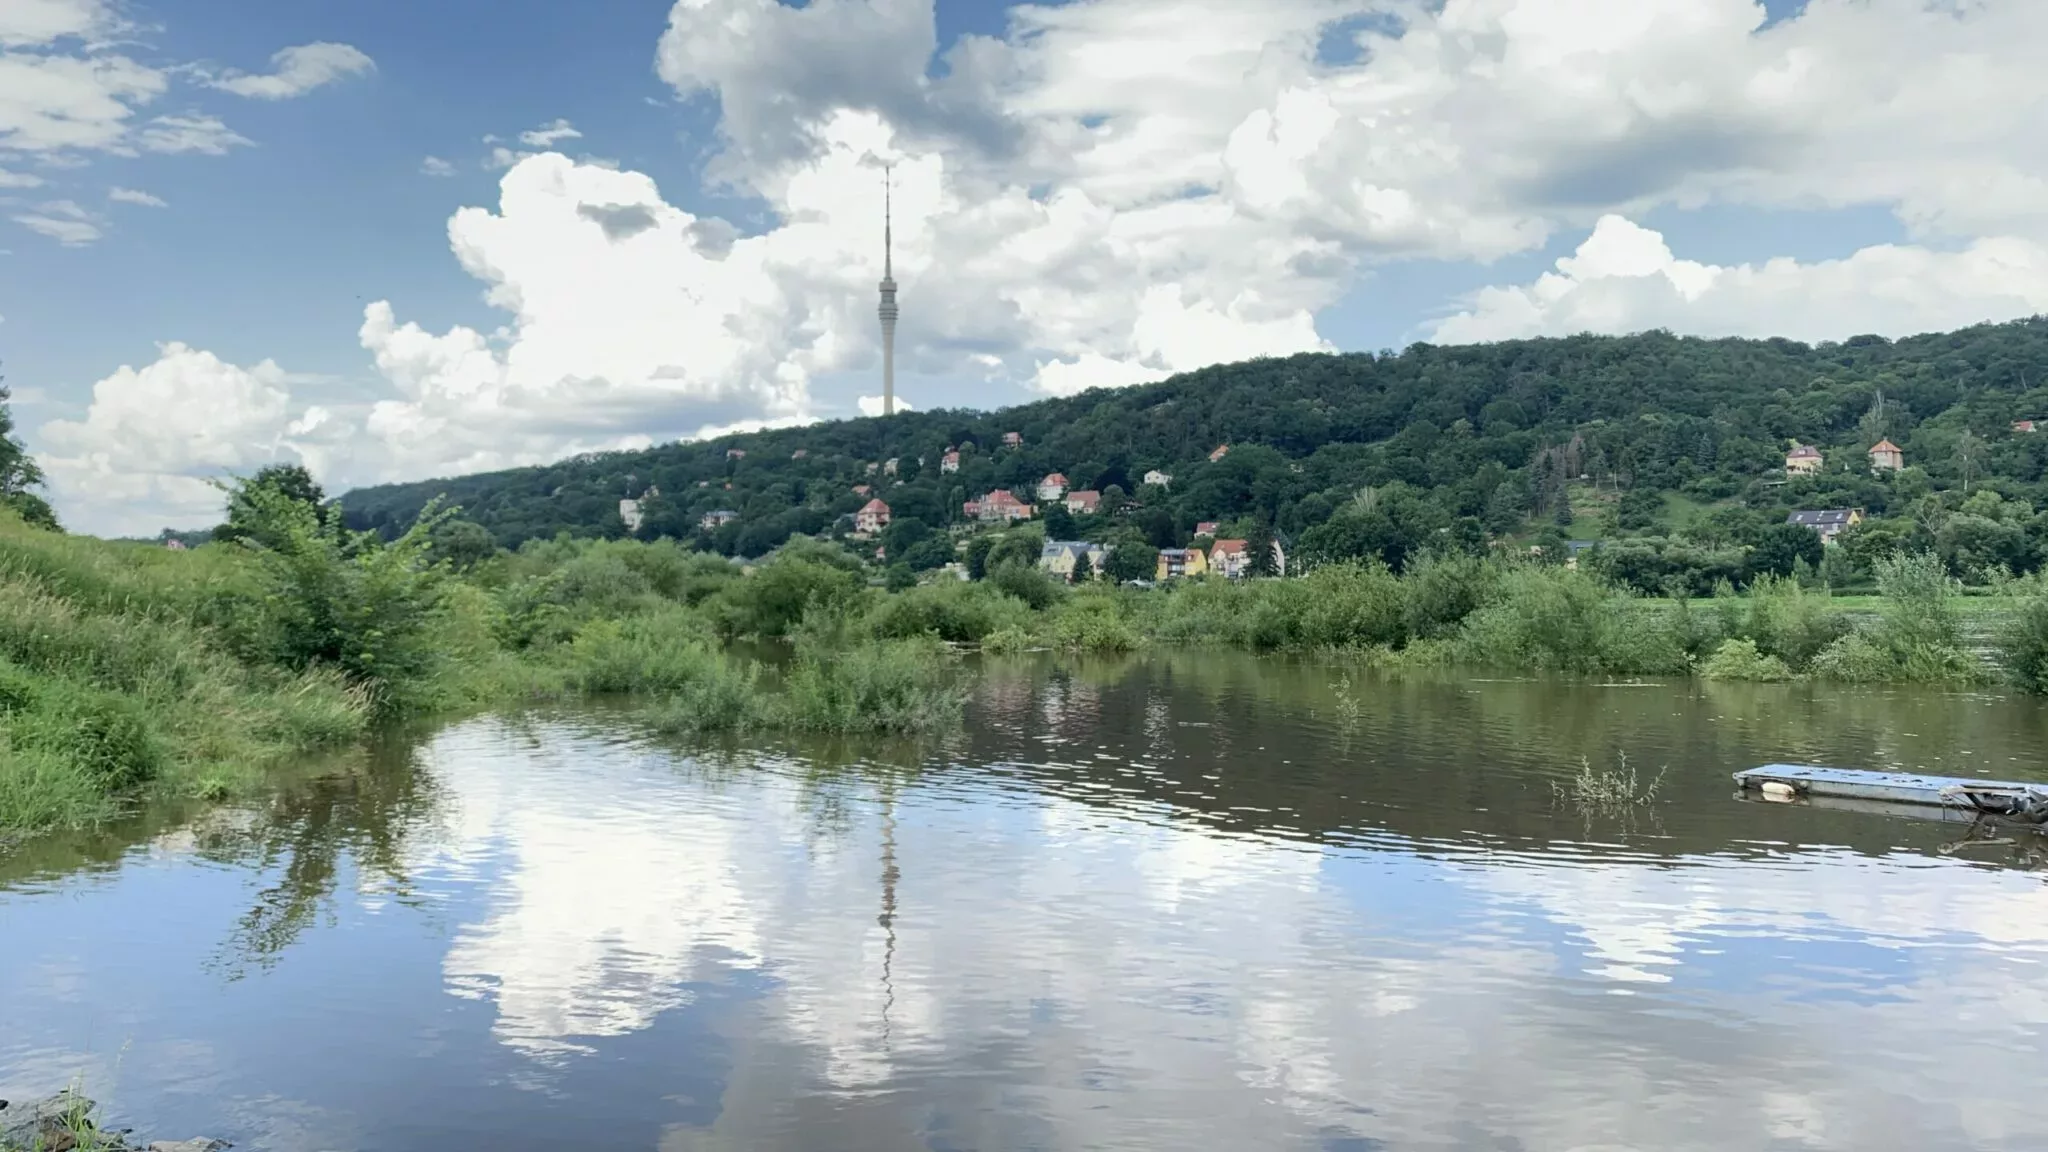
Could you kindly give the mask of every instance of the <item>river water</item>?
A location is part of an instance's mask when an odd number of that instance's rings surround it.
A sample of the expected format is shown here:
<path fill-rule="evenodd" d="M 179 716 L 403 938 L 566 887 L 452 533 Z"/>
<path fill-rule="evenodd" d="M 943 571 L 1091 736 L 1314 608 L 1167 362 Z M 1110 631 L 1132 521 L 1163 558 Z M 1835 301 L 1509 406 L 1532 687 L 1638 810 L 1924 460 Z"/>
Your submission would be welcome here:
<path fill-rule="evenodd" d="M 1186 653 L 1144 660 L 995 662 L 979 672 L 965 732 L 939 745 L 827 744 L 693 747 L 646 737 L 606 710 L 467 719 L 293 781 L 261 804 L 208 811 L 154 810 L 91 835 L 45 838 L 0 857 L 0 1097 L 47 1093 L 77 1076 L 125 1122 L 157 1138 L 207 1134 L 273 1150 L 618 1149 L 1813 1149 L 2048 1148 L 2048 903 L 2043 842 L 1961 843 L 1959 827 L 1735 799 L 1731 771 L 1778 760 L 2037 778 L 2048 708 L 1994 695 L 1776 686 L 1344 678 L 1333 666 Z M 1643 778 L 1664 774 L 1654 805 L 1589 812 L 1553 794 L 1584 756 L 1604 767 L 1625 754 Z"/>

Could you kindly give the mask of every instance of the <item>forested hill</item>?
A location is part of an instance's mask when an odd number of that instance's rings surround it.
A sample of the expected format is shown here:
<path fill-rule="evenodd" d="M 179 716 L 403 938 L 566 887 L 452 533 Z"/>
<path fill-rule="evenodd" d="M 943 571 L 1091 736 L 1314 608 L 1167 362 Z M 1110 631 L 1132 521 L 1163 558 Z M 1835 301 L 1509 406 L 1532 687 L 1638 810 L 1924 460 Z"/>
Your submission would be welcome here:
<path fill-rule="evenodd" d="M 1084 393 L 989 413 L 941 410 L 836 422 L 568 460 L 548 466 L 352 491 L 342 501 L 354 526 L 397 530 L 440 494 L 510 548 L 536 537 L 625 534 L 618 501 L 648 493 L 640 536 L 672 536 L 729 553 L 760 555 L 794 534 L 827 531 L 866 502 L 853 488 L 867 483 L 904 518 L 936 528 L 960 519 L 962 501 L 1004 486 L 1026 500 L 1048 472 L 1134 504 L 1120 517 L 1077 517 L 1076 534 L 1100 535 L 1113 520 L 1160 541 L 1184 541 L 1198 520 L 1262 526 L 1292 541 L 1325 525 L 1319 539 L 1333 551 L 1346 532 L 1453 533 L 1456 537 L 1674 535 L 1689 521 L 1709 516 L 1739 536 L 1795 507 L 1854 507 L 1895 515 L 1929 495 L 1989 486 L 2009 500 L 2008 513 L 2043 502 L 2048 436 L 2015 432 L 2014 421 L 2048 416 L 2048 317 L 1891 341 L 1871 336 L 1812 346 L 1786 340 L 1679 338 L 1668 333 L 1514 341 L 1458 348 L 1417 344 L 1398 354 L 1304 355 L 1212 367 L 1147 386 Z M 1784 453 L 1795 440 L 1825 452 L 1822 476 L 1785 481 Z M 1886 437 L 1903 449 L 1906 471 L 1874 479 L 1866 449 Z M 717 509 L 740 514 L 715 533 L 699 531 L 700 518 Z M 940 457 L 953 445 L 965 448 L 958 473 L 941 474 Z M 1152 468 L 1173 475 L 1165 491 L 1143 485 Z M 869 474 L 871 464 L 897 458 L 898 476 Z"/>

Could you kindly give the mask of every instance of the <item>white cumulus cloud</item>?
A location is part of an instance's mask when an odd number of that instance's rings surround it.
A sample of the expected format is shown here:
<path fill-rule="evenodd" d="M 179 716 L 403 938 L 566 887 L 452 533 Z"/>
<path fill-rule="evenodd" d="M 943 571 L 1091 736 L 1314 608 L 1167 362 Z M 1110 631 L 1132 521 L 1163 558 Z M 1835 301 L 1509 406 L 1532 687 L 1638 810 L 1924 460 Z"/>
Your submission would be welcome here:
<path fill-rule="evenodd" d="M 245 472 L 280 459 L 297 460 L 303 455 L 289 438 L 294 430 L 312 431 L 292 414 L 287 373 L 270 360 L 245 369 L 177 342 L 162 346 L 158 359 L 139 369 L 125 365 L 95 384 L 84 419 L 50 421 L 39 429 L 40 454 L 59 506 L 79 512 L 81 530 L 113 534 L 149 534 L 168 524 L 207 524 L 218 518 L 222 499 L 206 480 L 230 472 Z"/>
<path fill-rule="evenodd" d="M 108 196 L 110 201 L 150 207 L 167 207 L 167 202 L 161 198 L 145 191 L 116 186 L 109 189 Z"/>
<path fill-rule="evenodd" d="M 79 247 L 91 244 L 103 236 L 103 220 L 72 200 L 59 200 L 38 204 L 34 208 L 14 215 L 12 219 L 27 229 L 55 240 L 68 247 Z"/>
<path fill-rule="evenodd" d="M 375 65 L 369 56 L 351 45 L 329 42 L 315 42 L 283 48 L 271 57 L 272 71 L 266 74 L 254 74 L 230 70 L 209 81 L 211 87 L 249 98 L 275 100 L 294 98 L 330 84 L 374 71 Z"/>
<path fill-rule="evenodd" d="M 2030 240 L 2009 237 L 1978 240 L 1955 252 L 1908 245 L 1866 247 L 1842 259 L 1805 263 L 1781 257 L 1756 265 L 1717 266 L 1676 258 L 1660 234 L 1612 214 L 1602 218 L 1583 245 L 1529 285 L 1488 287 L 1471 296 L 1466 309 L 1435 323 L 1432 340 L 1454 343 L 1585 332 L 1623 333 L 1663 327 L 1698 335 L 1782 336 L 1814 342 L 1868 332 L 1891 336 L 1965 326 L 1985 319 L 2048 312 L 2048 247 Z"/>
<path fill-rule="evenodd" d="M 578 130 L 566 119 L 559 118 L 549 124 L 522 133 L 520 137 L 521 142 L 531 147 L 540 148 L 551 148 L 562 140 L 582 138 L 583 133 Z"/>

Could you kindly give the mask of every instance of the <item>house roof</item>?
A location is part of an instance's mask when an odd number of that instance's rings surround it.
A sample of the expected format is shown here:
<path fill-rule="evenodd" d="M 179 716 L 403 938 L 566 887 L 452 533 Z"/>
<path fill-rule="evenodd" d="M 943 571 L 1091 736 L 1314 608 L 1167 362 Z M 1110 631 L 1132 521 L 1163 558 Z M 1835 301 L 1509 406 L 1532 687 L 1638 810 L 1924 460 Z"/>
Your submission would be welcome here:
<path fill-rule="evenodd" d="M 1066 501 L 1090 504 L 1099 502 L 1100 494 L 1097 490 L 1076 489 L 1066 492 Z"/>
<path fill-rule="evenodd" d="M 1826 510 L 1797 510 L 1789 513 L 1786 523 L 1810 527 L 1817 527 L 1849 524 L 1854 514 L 1854 509 L 1828 509 Z"/>
<path fill-rule="evenodd" d="M 1881 440 L 1869 450 L 1871 453 L 1886 452 L 1891 452 L 1896 453 L 1901 451 L 1898 446 L 1891 442 L 1886 438 Z"/>
<path fill-rule="evenodd" d="M 1810 445 L 1800 444 L 1790 451 L 1787 455 L 1788 459 L 1799 458 L 1818 458 L 1822 455 L 1818 449 Z"/>
<path fill-rule="evenodd" d="M 1067 479 L 1063 474 L 1055 472 L 1047 475 L 1041 483 L 1051 483 L 1058 484 L 1063 486 L 1067 484 Z"/>
<path fill-rule="evenodd" d="M 1215 540 L 1211 551 L 1227 554 L 1236 554 L 1244 552 L 1247 546 L 1247 541 L 1242 539 Z"/>
<path fill-rule="evenodd" d="M 1004 489 L 998 489 L 992 491 L 983 498 L 981 502 L 986 505 L 991 504 L 999 506 L 1010 505 L 1022 505 L 1020 501 L 1009 491 Z"/>
<path fill-rule="evenodd" d="M 869 500 L 859 511 L 863 513 L 876 512 L 883 514 L 888 514 L 890 510 L 888 505 L 878 498 Z"/>

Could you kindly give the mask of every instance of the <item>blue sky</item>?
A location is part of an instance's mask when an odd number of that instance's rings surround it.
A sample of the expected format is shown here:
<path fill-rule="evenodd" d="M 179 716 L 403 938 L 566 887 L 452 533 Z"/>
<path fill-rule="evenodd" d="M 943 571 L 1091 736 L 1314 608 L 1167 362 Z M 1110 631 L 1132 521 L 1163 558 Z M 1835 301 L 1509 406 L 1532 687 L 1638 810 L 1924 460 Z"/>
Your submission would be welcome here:
<path fill-rule="evenodd" d="M 849 415 L 878 390 L 873 308 L 880 161 L 898 165 L 903 394 L 912 404 L 994 406 L 1261 354 L 1649 327 L 1818 339 L 1945 327 L 2048 309 L 2039 182 L 2048 164 L 2023 112 L 2048 96 L 2017 46 L 2048 30 L 2037 4 L 1990 0 L 1965 15 L 1931 15 L 1918 0 L 1752 4 L 1751 0 L 1274 0 L 1082 0 L 1030 9 L 977 0 L 619 0 L 598 4 L 306 0 L 288 5 L 28 0 L 0 21 L 0 174 L 0 347 L 23 435 L 45 461 L 60 514 L 95 532 L 207 522 L 216 506 L 205 476 L 302 459 L 334 487 L 493 467 L 740 426 Z M 346 64 L 318 76 L 253 83 L 302 48 Z M 624 206 L 645 228 L 599 232 L 590 211 Z M 182 147 L 148 135 L 165 116 L 208 138 Z M 64 68 L 96 70 L 102 90 L 47 82 Z M 66 144 L 60 128 L 83 121 L 99 136 Z"/>

